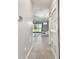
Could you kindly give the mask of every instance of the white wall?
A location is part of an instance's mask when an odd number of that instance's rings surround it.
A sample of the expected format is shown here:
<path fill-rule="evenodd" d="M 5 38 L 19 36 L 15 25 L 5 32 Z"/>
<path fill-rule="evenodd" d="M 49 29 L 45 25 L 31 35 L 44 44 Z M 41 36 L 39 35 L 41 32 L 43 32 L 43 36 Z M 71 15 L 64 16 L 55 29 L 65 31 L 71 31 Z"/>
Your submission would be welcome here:
<path fill-rule="evenodd" d="M 31 1 L 29 0 L 18 0 L 18 11 L 19 9 L 18 13 L 21 17 L 22 14 L 23 18 L 32 17 L 32 8 Z"/>
<path fill-rule="evenodd" d="M 50 39 L 49 37 L 50 41 L 49 42 L 51 46 L 51 49 L 53 53 L 54 54 L 56 59 L 59 59 L 59 53 L 58 48 L 59 50 L 58 45 L 58 0 L 53 0 L 50 10 L 51 14 L 50 12 L 51 17 L 50 15 L 49 19 L 50 17 L 49 22 L 49 26 L 50 30 L 49 28 L 49 33 L 50 37 L 49 35 Z M 53 12 L 56 7 L 56 9 L 54 13 Z"/>
<path fill-rule="evenodd" d="M 18 59 L 25 59 L 26 56 L 31 46 L 32 42 L 32 35 L 31 37 L 32 33 L 32 8 L 30 0 L 19 0 L 18 5 L 19 3 L 18 7 L 19 11 L 18 9 L 18 16 L 22 16 L 23 18 L 24 19 L 20 22 L 18 22 Z"/>

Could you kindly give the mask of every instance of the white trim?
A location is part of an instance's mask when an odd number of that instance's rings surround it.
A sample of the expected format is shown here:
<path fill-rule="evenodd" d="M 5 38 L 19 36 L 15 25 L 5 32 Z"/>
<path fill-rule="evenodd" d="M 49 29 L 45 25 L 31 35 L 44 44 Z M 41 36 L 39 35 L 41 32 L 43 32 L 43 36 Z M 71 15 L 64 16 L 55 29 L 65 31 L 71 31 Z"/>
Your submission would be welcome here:
<path fill-rule="evenodd" d="M 55 59 L 59 59 L 58 58 L 53 48 L 51 48 L 51 50 L 55 57 Z"/>
<path fill-rule="evenodd" d="M 27 55 L 25 59 L 29 59 L 28 58 L 33 48 L 33 45 L 32 45 L 27 54 Z"/>

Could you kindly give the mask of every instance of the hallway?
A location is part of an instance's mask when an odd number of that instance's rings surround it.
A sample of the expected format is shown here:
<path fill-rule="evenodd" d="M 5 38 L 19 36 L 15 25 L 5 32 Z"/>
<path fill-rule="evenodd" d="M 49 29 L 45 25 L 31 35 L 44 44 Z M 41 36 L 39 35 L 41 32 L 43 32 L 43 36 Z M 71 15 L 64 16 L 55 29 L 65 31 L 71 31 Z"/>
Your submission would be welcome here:
<path fill-rule="evenodd" d="M 59 59 L 58 44 L 58 0 L 19 0 L 19 10 L 18 17 L 19 15 L 18 24 L 18 59 Z"/>
<path fill-rule="evenodd" d="M 48 44 L 48 37 L 43 37 L 41 33 L 34 34 L 37 35 L 33 37 L 34 40 L 33 47 L 27 59 L 55 59 L 54 56 L 51 51 Z"/>

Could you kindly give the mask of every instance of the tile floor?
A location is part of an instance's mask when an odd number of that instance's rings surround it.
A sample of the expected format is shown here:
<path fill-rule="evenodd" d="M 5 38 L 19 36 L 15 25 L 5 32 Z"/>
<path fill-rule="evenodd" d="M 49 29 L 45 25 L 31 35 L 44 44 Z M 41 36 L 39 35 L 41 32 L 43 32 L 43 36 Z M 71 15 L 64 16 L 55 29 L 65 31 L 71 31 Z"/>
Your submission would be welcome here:
<path fill-rule="evenodd" d="M 42 34 L 41 33 L 37 33 L 39 34 L 35 34 L 37 35 L 33 37 L 34 41 L 33 45 L 33 49 L 32 49 L 30 54 L 28 58 L 29 59 L 55 59 L 54 56 L 51 51 L 48 44 L 48 37 L 42 37 Z"/>

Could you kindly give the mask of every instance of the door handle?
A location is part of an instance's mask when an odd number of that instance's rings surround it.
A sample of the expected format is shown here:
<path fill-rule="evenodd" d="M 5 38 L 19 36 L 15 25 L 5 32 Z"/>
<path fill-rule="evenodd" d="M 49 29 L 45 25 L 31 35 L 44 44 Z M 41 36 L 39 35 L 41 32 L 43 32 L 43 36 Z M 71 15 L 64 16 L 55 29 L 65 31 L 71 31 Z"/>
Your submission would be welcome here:
<path fill-rule="evenodd" d="M 18 22 L 20 22 L 24 19 L 23 18 L 22 16 L 19 16 Z"/>

